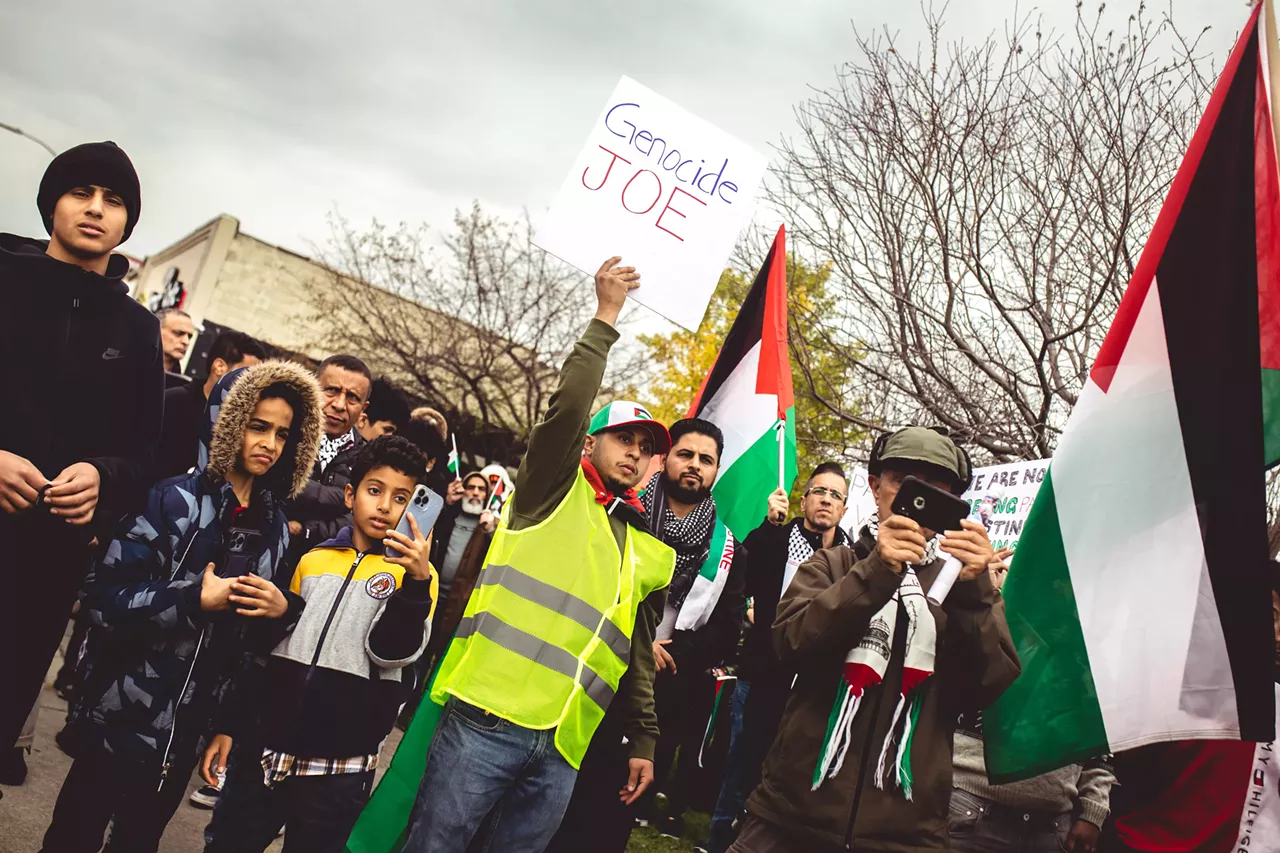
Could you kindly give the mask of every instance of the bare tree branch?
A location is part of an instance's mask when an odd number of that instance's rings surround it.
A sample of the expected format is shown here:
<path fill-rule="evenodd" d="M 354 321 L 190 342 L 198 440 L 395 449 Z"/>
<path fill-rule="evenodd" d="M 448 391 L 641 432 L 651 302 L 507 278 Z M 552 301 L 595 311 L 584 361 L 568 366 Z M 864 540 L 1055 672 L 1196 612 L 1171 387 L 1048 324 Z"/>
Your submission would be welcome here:
<path fill-rule="evenodd" d="M 858 56 L 839 70 L 836 82 L 797 107 L 798 135 L 781 143 L 768 195 L 811 260 L 831 260 L 836 309 L 795 323 L 793 352 L 815 400 L 850 424 L 875 430 L 906 422 L 938 422 L 993 461 L 1049 457 L 1130 276 L 1211 88 L 1198 42 L 1180 34 L 1167 14 L 1155 21 L 1140 3 L 1122 31 L 1106 30 L 1101 10 L 1090 19 L 1078 6 L 1075 30 L 1062 37 L 1040 31 L 1038 19 L 1015 18 L 1004 34 L 975 45 L 945 42 L 942 16 L 924 9 L 929 38 L 915 53 L 905 52 L 890 33 L 857 36 Z M 849 397 L 822 394 L 805 360 L 815 353 L 840 355 L 853 373 L 856 393 Z"/>

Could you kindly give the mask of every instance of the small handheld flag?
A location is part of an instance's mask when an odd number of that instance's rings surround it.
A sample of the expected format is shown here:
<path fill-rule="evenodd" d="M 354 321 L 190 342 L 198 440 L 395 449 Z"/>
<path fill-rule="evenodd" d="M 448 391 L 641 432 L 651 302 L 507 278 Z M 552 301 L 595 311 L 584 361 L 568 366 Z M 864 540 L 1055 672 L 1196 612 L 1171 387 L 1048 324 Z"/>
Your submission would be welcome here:
<path fill-rule="evenodd" d="M 454 475 L 455 479 L 460 479 L 459 473 L 460 471 L 460 460 L 456 442 L 456 436 L 451 434 L 450 438 L 452 447 L 448 459 L 447 467 L 449 472 Z"/>

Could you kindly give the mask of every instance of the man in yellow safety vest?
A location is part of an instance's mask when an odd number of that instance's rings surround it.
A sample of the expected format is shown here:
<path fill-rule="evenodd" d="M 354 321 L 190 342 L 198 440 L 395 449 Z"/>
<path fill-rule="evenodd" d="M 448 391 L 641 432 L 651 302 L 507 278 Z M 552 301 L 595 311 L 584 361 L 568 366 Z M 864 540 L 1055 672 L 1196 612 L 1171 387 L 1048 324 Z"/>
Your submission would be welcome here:
<path fill-rule="evenodd" d="M 652 781 L 657 722 L 653 696 L 653 641 L 674 567 L 675 553 L 649 533 L 635 488 L 647 472 L 652 455 L 670 450 L 669 432 L 636 402 L 614 402 L 587 420 L 602 381 L 608 350 L 620 336 L 614 326 L 628 291 L 639 285 L 639 275 L 615 257 L 605 262 L 595 276 L 598 311 L 565 363 L 546 415 L 533 431 L 509 501 L 457 631 L 437 674 L 430 698 L 445 707 L 432 739 L 404 850 L 408 853 L 463 853 L 479 834 L 488 849 L 512 853 L 538 853 L 547 846 L 566 810 L 582 757 L 607 708 L 619 704 L 631 746 L 630 779 L 618 796 L 633 802 Z"/>

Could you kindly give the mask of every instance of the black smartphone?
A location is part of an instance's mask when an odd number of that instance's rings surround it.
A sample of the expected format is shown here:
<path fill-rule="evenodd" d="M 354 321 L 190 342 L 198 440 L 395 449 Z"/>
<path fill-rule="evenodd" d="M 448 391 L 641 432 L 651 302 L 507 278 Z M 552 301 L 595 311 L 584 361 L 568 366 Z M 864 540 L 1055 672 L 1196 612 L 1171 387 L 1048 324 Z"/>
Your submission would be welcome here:
<path fill-rule="evenodd" d="M 231 528 L 228 537 L 228 547 L 219 577 L 227 579 L 254 574 L 256 569 L 260 551 L 261 533 L 257 530 L 238 528 Z M 233 605 L 233 609 L 238 612 L 243 609 L 238 605 Z"/>
<path fill-rule="evenodd" d="M 960 521 L 969 516 L 970 510 L 968 502 L 949 492 L 929 484 L 913 476 L 906 476 L 891 506 L 891 513 L 913 519 L 924 528 L 940 534 L 948 530 L 960 530 Z"/>
<path fill-rule="evenodd" d="M 258 530 L 234 528 L 229 531 L 228 546 L 220 577 L 230 578 L 254 574 L 260 550 L 261 534 Z"/>

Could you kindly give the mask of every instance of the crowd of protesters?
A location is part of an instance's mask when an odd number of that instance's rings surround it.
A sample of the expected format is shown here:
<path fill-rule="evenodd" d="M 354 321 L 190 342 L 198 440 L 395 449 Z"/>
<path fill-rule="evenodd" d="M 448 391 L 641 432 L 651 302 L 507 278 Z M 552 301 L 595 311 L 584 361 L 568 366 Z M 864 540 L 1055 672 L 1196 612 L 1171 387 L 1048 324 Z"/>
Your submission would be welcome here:
<path fill-rule="evenodd" d="M 640 275 L 613 257 L 595 275 L 597 313 L 563 365 L 557 386 L 512 483 L 502 466 L 445 475 L 449 426 L 438 410 L 411 406 L 355 354 L 333 354 L 312 371 L 233 331 L 216 337 L 194 382 L 175 376 L 196 335 L 191 317 L 175 308 L 153 314 L 129 296 L 119 246 L 141 215 L 140 183 L 125 152 L 110 142 L 81 145 L 54 158 L 37 191 L 48 242 L 0 234 L 0 378 L 9 404 L 0 425 L 0 538 L 8 565 L 32 577 L 31 592 L 0 601 L 0 745 L 0 782 L 21 783 L 24 730 L 72 613 L 76 624 L 56 686 L 71 708 L 57 743 L 73 757 L 42 846 L 50 853 L 154 850 L 197 772 L 206 784 L 191 801 L 215 808 L 203 841 L 206 851 L 263 851 L 284 829 L 286 851 L 342 851 L 370 798 L 383 745 L 397 720 L 408 726 L 419 702 L 440 714 L 408 794 L 412 804 L 393 833 L 410 853 L 623 851 L 636 825 L 679 836 L 690 805 L 712 811 L 708 851 L 1003 851 L 1186 850 L 1160 809 L 1181 812 L 1216 766 L 1214 746 L 1158 748 L 1130 756 L 1132 794 L 1105 841 L 1116 774 L 1109 760 L 1094 760 L 1013 785 L 989 785 L 984 769 L 981 713 L 1020 673 L 998 589 L 1007 552 L 995 553 L 980 523 L 933 532 L 891 510 L 905 476 L 960 495 L 972 478 L 968 455 L 941 431 L 909 426 L 878 439 L 868 464 L 877 513 L 851 538 L 841 527 L 850 485 L 838 462 L 821 463 L 804 482 L 800 515 L 788 521 L 788 494 L 761 495 L 761 525 L 739 542 L 718 517 L 713 495 L 726 439 L 715 423 L 691 418 L 664 428 L 639 402 L 617 401 L 594 412 L 620 309 Z M 400 520 L 424 483 L 439 491 L 445 507 L 430 531 Z M 922 595 L 950 554 L 962 564 L 960 580 L 940 607 Z M 1201 807 L 1183 835 L 1202 839 L 1234 817 Z"/>

